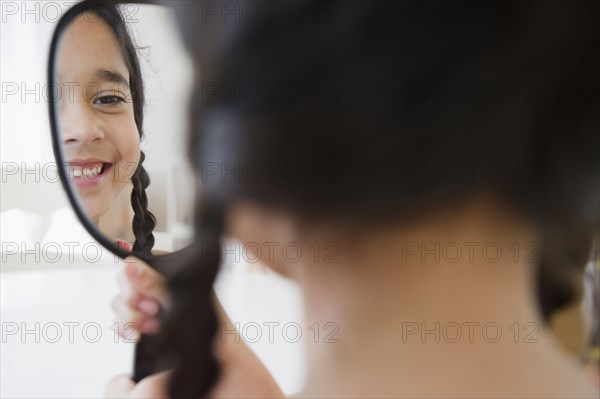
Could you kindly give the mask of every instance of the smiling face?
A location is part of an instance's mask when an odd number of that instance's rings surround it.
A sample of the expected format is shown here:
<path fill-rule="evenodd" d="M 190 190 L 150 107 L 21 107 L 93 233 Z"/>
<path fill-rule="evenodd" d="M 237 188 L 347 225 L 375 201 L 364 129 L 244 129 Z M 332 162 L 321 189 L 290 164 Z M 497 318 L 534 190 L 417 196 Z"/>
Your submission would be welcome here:
<path fill-rule="evenodd" d="M 135 122 L 132 95 L 129 87 L 130 75 L 115 35 L 108 24 L 99 18 L 91 18 L 86 14 L 75 19 L 64 33 L 57 61 L 61 94 L 59 104 L 59 127 L 71 182 L 75 186 L 81 202 L 89 218 L 96 223 L 109 208 L 115 198 L 131 180 L 140 160 L 140 135 Z"/>

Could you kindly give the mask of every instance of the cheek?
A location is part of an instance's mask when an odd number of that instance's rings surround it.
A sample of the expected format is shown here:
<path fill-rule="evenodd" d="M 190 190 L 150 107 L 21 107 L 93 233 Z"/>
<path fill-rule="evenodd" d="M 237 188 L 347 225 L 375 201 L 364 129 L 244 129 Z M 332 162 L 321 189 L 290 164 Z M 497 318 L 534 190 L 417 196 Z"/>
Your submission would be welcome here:
<path fill-rule="evenodd" d="M 114 130 L 118 133 L 113 141 L 119 160 L 123 165 L 127 165 L 131 168 L 135 169 L 140 159 L 140 141 L 139 132 L 132 116 L 126 123 L 119 123 L 118 130 Z"/>
<path fill-rule="evenodd" d="M 121 164 L 125 166 L 126 170 L 125 170 L 123 175 L 126 176 L 125 182 L 131 181 L 134 174 L 138 167 L 140 159 L 140 145 L 139 136 L 137 136 L 137 130 L 135 130 L 135 137 L 130 137 L 128 143 L 123 142 L 123 146 L 121 154 Z"/>
<path fill-rule="evenodd" d="M 131 179 L 139 164 L 140 156 L 140 141 L 138 129 L 133 118 L 133 113 L 125 115 L 121 115 L 117 118 L 113 118 L 107 131 L 111 132 L 106 137 L 110 143 L 115 160 L 117 163 L 115 170 L 112 172 L 113 176 L 113 184 L 117 190 L 121 190 L 123 183 L 131 182 Z"/>
<path fill-rule="evenodd" d="M 133 164 L 138 165 L 140 160 L 140 142 L 138 134 L 136 129 L 135 135 L 126 146 L 123 142 L 123 151 L 121 155 L 123 161 L 129 164 Z"/>

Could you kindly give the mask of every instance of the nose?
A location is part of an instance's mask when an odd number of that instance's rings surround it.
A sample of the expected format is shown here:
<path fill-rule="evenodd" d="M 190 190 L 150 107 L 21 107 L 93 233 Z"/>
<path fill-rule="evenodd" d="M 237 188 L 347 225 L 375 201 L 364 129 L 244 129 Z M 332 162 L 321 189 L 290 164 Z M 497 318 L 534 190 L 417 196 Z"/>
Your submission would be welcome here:
<path fill-rule="evenodd" d="M 59 123 L 63 144 L 88 144 L 94 141 L 104 139 L 104 132 L 99 123 L 99 119 L 92 109 L 84 103 L 73 102 L 68 104 L 61 103 L 59 115 L 60 119 Z"/>

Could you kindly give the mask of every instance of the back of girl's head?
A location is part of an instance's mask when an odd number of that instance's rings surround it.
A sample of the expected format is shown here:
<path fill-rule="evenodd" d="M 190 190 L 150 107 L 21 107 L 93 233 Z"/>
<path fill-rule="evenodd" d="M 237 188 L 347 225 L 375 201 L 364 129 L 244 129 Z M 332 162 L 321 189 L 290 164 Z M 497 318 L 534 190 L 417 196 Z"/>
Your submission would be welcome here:
<path fill-rule="evenodd" d="M 201 35 L 184 22 L 193 12 L 182 18 L 184 37 L 195 56 L 201 73 L 192 107 L 191 152 L 203 185 L 198 231 L 212 231 L 211 239 L 217 238 L 227 206 L 237 199 L 248 199 L 298 215 L 308 223 L 352 223 L 373 226 L 418 218 L 484 191 L 491 192 L 513 210 L 534 222 L 542 233 L 538 283 L 540 306 L 545 316 L 573 299 L 577 289 L 573 284 L 590 255 L 591 236 L 598 225 L 599 139 L 599 64 L 600 32 L 596 25 L 600 2 L 345 1 L 333 2 L 264 2 L 259 19 L 203 16 L 208 34 Z M 204 277 L 214 275 L 215 260 L 188 266 Z M 243 173 L 225 173 L 236 168 Z M 220 173 L 211 173 L 216 164 Z"/>
<path fill-rule="evenodd" d="M 483 190 L 491 190 L 518 211 L 538 223 L 552 246 L 566 247 L 565 257 L 578 247 L 589 256 L 589 236 L 598 219 L 599 60 L 600 34 L 594 22 L 599 6 L 586 3 L 524 2 L 358 2 L 308 3 L 295 18 L 275 18 L 263 24 L 241 24 L 217 59 L 209 61 L 203 78 L 223 92 L 197 93 L 196 129 L 192 148 L 200 169 L 214 161 L 233 171 L 236 162 L 249 173 L 236 182 L 234 174 L 204 174 L 206 196 L 227 202 L 244 196 L 315 220 L 351 220 L 368 223 L 395 222 L 442 207 Z M 273 173 L 257 177 L 255 164 L 266 170 L 269 163 Z M 229 93 L 238 89 L 239 99 Z M 563 259 L 559 252 L 551 258 Z M 577 256 L 577 264 L 586 260 Z"/>

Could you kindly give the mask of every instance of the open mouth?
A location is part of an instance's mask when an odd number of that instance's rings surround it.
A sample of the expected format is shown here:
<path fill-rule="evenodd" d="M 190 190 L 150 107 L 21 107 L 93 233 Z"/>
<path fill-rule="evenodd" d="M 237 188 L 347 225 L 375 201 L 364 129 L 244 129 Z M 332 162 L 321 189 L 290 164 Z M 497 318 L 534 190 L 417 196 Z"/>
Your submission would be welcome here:
<path fill-rule="evenodd" d="M 112 163 L 102 162 L 70 162 L 68 165 L 69 174 L 74 185 L 78 187 L 89 187 L 97 185 L 109 172 L 112 167 Z"/>

